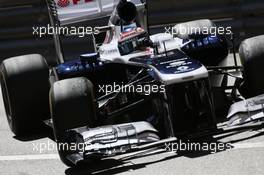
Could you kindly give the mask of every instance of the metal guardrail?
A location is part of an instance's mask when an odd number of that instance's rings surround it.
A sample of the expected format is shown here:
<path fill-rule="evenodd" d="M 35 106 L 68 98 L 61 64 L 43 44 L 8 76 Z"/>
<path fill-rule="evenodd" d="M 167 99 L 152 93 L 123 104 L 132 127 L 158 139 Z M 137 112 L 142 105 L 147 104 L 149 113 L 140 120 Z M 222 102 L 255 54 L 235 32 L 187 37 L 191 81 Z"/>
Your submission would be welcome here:
<path fill-rule="evenodd" d="M 41 4 L 42 4 L 45 2 L 41 0 L 11 0 L 13 1 L 7 0 L 1 0 L 0 4 L 0 8 L 13 7 L 28 5 Z"/>
<path fill-rule="evenodd" d="M 43 54 L 51 63 L 55 55 L 53 51 L 53 44 L 52 37 L 38 38 L 32 35 L 33 30 L 32 27 L 35 26 L 41 26 L 45 25 L 49 23 L 49 19 L 47 15 L 47 10 L 45 4 L 43 0 L 11 0 L 13 1 L 5 0 L 1 0 L 0 5 L 0 60 L 10 57 L 24 54 L 37 53 Z"/>
<path fill-rule="evenodd" d="M 215 20 L 218 25 L 228 26 L 232 26 L 234 32 L 237 36 L 239 41 L 245 38 L 261 34 L 264 34 L 264 0 L 204 0 L 187 0 L 183 1 L 171 0 L 164 0 L 160 1 L 156 0 L 148 0 L 149 4 L 149 16 L 152 32 L 161 31 L 165 31 L 163 25 L 170 25 L 181 22 L 186 21 L 204 18 Z M 50 63 L 54 62 L 55 53 L 52 36 L 48 36 L 41 38 L 32 35 L 33 30 L 32 27 L 48 25 L 49 21 L 45 0 L 0 0 L 0 60 L 13 56 L 32 53 L 40 53 L 44 55 Z M 75 56 L 92 48 L 90 38 L 70 38 L 66 37 L 62 39 L 62 44 L 66 51 L 66 56 L 70 57 Z M 84 22 L 75 25 L 91 26 L 89 25 L 103 25 L 107 24 L 107 18 L 101 18 L 101 19 Z"/>
<path fill-rule="evenodd" d="M 153 27 L 152 28 L 155 32 L 162 31 L 161 25 L 173 25 L 176 23 L 193 20 L 200 19 L 204 19 L 208 18 L 215 21 L 218 26 L 231 26 L 233 31 L 237 38 L 237 44 L 239 45 L 241 40 L 253 36 L 264 34 L 264 0 L 199 0 L 189 0 L 181 1 L 173 0 L 175 1 L 167 0 L 158 1 L 154 0 L 148 0 L 150 7 L 149 5 L 150 16 L 149 14 L 150 23 Z M 164 26 L 163 29 L 164 32 Z"/>

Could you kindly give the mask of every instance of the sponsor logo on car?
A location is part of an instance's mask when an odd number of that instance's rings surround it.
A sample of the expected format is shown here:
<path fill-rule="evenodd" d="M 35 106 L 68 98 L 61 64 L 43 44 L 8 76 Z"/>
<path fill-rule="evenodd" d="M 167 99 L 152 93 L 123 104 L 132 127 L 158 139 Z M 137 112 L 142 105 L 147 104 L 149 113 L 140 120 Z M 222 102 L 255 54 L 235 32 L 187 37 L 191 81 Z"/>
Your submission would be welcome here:
<path fill-rule="evenodd" d="M 76 5 L 86 3 L 92 2 L 94 0 L 56 0 L 57 2 L 58 7 L 63 7 L 61 8 L 67 7 L 71 5 Z"/>

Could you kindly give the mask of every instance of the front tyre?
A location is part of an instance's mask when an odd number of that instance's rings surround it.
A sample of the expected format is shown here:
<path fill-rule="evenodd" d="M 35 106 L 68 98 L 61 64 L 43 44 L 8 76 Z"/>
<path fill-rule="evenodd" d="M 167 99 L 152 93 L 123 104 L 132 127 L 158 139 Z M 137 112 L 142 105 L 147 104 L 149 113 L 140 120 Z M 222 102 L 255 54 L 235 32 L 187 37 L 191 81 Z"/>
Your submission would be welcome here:
<path fill-rule="evenodd" d="M 244 69 L 243 72 L 244 83 L 242 85 L 240 89 L 240 93 L 246 98 L 248 98 L 260 95 L 264 93 L 264 40 L 264 35 L 260 35 L 262 36 L 259 36 L 247 39 L 241 43 L 239 50 L 239 52 L 242 64 Z"/>
<path fill-rule="evenodd" d="M 1 78 L 0 76 L 3 99 L 6 112 L 7 119 L 10 127 L 13 133 L 17 136 L 23 136 L 26 134 L 34 132 L 44 123 L 41 121 L 47 119 L 49 116 L 49 91 L 50 87 L 49 80 L 49 69 L 47 64 L 44 58 L 40 55 L 36 54 L 27 55 L 10 58 L 3 61 L 0 67 L 1 73 Z"/>
<path fill-rule="evenodd" d="M 58 150 L 59 155 L 63 163 L 71 167 L 75 165 L 67 159 L 67 155 L 69 155 L 72 150 L 66 150 L 61 148 L 60 145 L 70 144 L 68 142 L 72 142 L 72 138 L 68 131 L 71 129 L 88 126 L 89 127 L 94 127 L 95 123 L 96 106 L 93 88 L 93 85 L 88 79 L 80 77 L 82 78 L 73 78 L 55 82 L 50 92 L 50 97 L 51 111 L 53 123 L 54 133 L 56 139 Z"/>

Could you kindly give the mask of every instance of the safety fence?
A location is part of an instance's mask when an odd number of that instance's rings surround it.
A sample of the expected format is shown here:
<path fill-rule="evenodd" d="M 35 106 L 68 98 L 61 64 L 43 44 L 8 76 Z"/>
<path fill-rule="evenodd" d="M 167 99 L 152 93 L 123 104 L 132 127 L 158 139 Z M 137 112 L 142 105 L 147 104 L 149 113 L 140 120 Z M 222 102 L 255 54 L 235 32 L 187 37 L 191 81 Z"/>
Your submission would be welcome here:
<path fill-rule="evenodd" d="M 218 25 L 227 26 L 231 26 L 237 38 L 238 44 L 242 39 L 261 34 L 264 34 L 264 0 L 187 0 L 183 1 L 173 0 L 148 0 L 149 18 L 152 32 L 161 31 L 159 32 L 165 31 L 164 26 L 173 25 L 180 22 L 204 18 L 208 18 L 214 20 Z M 44 55 L 50 63 L 54 63 L 55 58 L 56 56 L 52 36 L 39 37 L 32 34 L 33 30 L 32 27 L 36 27 L 47 26 L 49 19 L 47 8 L 45 0 L 0 0 L 0 60 L 13 56 L 32 53 L 39 53 Z M 90 37 L 67 37 L 65 36 L 61 38 L 66 57 L 71 57 L 76 56 L 80 53 L 88 52 L 93 47 L 92 42 Z M 106 25 L 108 17 L 102 17 L 96 20 L 85 21 L 73 25 L 80 26 L 91 26 Z M 102 2 L 108 1 L 110 0 L 102 0 Z"/>

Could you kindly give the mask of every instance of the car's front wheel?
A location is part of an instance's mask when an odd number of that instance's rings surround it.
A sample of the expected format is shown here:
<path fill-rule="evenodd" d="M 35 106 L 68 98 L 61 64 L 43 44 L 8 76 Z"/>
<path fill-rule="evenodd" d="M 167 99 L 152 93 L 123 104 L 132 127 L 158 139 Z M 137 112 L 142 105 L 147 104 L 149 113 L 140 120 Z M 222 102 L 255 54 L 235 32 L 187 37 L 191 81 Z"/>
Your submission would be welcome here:
<path fill-rule="evenodd" d="M 63 146 L 68 144 L 75 138 L 71 138 L 71 132 L 67 132 L 71 129 L 82 127 L 93 127 L 95 124 L 96 109 L 96 105 L 94 94 L 93 85 L 88 79 L 80 77 L 81 78 L 75 78 L 62 80 L 54 83 L 53 87 L 51 88 L 50 95 L 51 113 L 52 115 L 53 127 L 59 155 L 63 163 L 71 167 L 75 165 L 66 157 L 72 152 L 76 150 L 68 150 L 67 146 Z"/>
<path fill-rule="evenodd" d="M 247 39 L 241 43 L 239 50 L 239 52 L 242 64 L 244 69 L 243 72 L 244 83 L 242 85 L 240 89 L 240 93 L 245 97 L 248 98 L 256 96 L 262 94 L 264 94 L 264 45 L 264 35 L 260 35 L 262 36 L 259 36 Z"/>
<path fill-rule="evenodd" d="M 50 87 L 49 80 L 49 69 L 47 64 L 44 58 L 40 55 L 36 54 L 31 55 L 27 55 L 10 58 L 3 61 L 0 67 L 1 73 L 1 78 L 0 76 L 3 99 L 6 112 L 7 119 L 10 127 L 13 133 L 17 136 L 23 136 L 29 133 L 35 132 L 41 128 L 39 126 L 43 124 L 42 120 L 49 118 L 49 91 Z"/>

